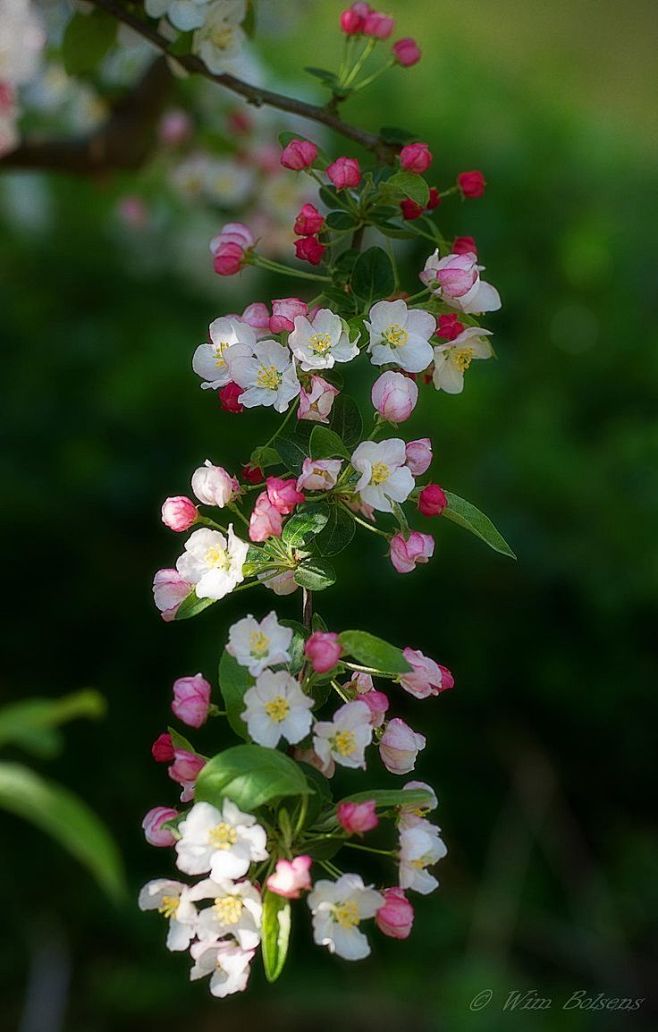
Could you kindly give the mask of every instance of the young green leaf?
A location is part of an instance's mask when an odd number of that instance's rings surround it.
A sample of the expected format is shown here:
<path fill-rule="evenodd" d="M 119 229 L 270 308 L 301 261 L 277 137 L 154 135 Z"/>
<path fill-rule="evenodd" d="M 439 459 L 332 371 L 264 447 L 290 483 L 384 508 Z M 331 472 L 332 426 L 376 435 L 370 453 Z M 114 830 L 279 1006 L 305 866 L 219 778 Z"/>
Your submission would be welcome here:
<path fill-rule="evenodd" d="M 333 211 L 328 214 L 326 218 L 326 224 L 328 228 L 336 230 L 353 230 L 359 223 L 355 217 L 350 213 L 342 211 Z"/>
<path fill-rule="evenodd" d="M 281 458 L 277 450 L 272 447 L 262 446 L 255 449 L 252 453 L 250 459 L 250 466 L 264 469 L 281 463 Z"/>
<path fill-rule="evenodd" d="M 277 439 L 277 451 L 283 463 L 290 472 L 297 476 L 300 475 L 302 466 L 304 461 L 308 456 L 308 444 L 303 438 L 296 436 L 282 436 Z"/>
<path fill-rule="evenodd" d="M 349 460 L 350 454 L 343 441 L 337 433 L 328 427 L 318 425 L 314 427 L 310 437 L 310 447 L 311 457 L 315 459 L 321 459 L 338 456 Z"/>
<path fill-rule="evenodd" d="M 425 208 L 429 199 L 429 188 L 427 183 L 423 177 L 415 173 L 403 171 L 400 171 L 387 180 L 386 188 L 393 188 L 397 193 L 414 201 Z"/>
<path fill-rule="evenodd" d="M 360 664 L 388 674 L 401 674 L 409 672 L 411 668 L 405 659 L 400 649 L 367 632 L 359 631 L 344 631 L 339 635 L 339 639 L 346 653 L 352 656 Z"/>
<path fill-rule="evenodd" d="M 336 579 L 335 569 L 327 562 L 323 560 L 313 558 L 305 560 L 295 571 L 294 578 L 296 583 L 310 591 L 319 591 L 324 590 L 332 585 Z"/>
<path fill-rule="evenodd" d="M 246 726 L 240 715 L 244 710 L 244 694 L 254 683 L 254 679 L 250 674 L 247 668 L 238 663 L 234 657 L 224 650 L 220 659 L 219 668 L 219 683 L 226 710 L 228 723 L 239 738 L 248 739 L 248 734 Z"/>
<path fill-rule="evenodd" d="M 339 505 L 329 505 L 329 517 L 325 527 L 315 540 L 314 545 L 317 552 L 320 556 L 332 556 L 338 554 L 348 546 L 355 534 L 356 524 L 350 515 Z"/>
<path fill-rule="evenodd" d="M 402 805 L 416 807 L 428 807 L 432 802 L 432 793 L 422 789 L 397 790 L 377 789 L 350 794 L 339 802 L 359 803 L 369 801 L 374 801 L 377 808 L 385 808 Z"/>
<path fill-rule="evenodd" d="M 111 15 L 100 9 L 94 9 L 89 14 L 75 13 L 66 26 L 62 42 L 61 51 L 64 68 L 68 75 L 75 76 L 93 72 L 97 67 L 115 41 L 118 23 Z"/>
<path fill-rule="evenodd" d="M 312 506 L 308 505 L 300 509 L 288 520 L 284 526 L 281 539 L 289 548 L 300 548 L 308 544 L 325 527 L 329 516 L 327 505 Z"/>
<path fill-rule="evenodd" d="M 262 899 L 263 904 L 262 917 L 262 949 L 263 963 L 266 979 L 271 983 L 277 980 L 283 970 L 288 950 L 291 922 L 291 910 L 289 900 L 277 894 L 265 889 Z"/>
<path fill-rule="evenodd" d="M 443 511 L 442 515 L 463 528 L 468 530 L 487 544 L 491 549 L 516 560 L 515 554 L 489 518 L 469 502 L 458 496 L 446 491 L 445 494 L 449 504 Z"/>
<path fill-rule="evenodd" d="M 103 697 L 96 691 L 88 689 L 56 699 L 46 699 L 34 698 L 20 701 L 7 705 L 0 710 L 0 747 L 10 744 L 18 746 L 42 757 L 51 757 L 57 753 L 61 744 L 61 736 L 57 730 L 58 726 L 70 720 L 80 717 L 98 718 L 104 715 L 106 707 Z"/>
<path fill-rule="evenodd" d="M 313 790 L 298 764 L 280 751 L 251 744 L 233 746 L 213 757 L 200 771 L 195 788 L 195 799 L 210 802 L 217 807 L 225 797 L 232 800 L 243 811 L 251 813 L 263 804 L 286 797 L 311 794 Z"/>
<path fill-rule="evenodd" d="M 387 297 L 395 288 L 395 276 L 389 255 L 380 247 L 371 247 L 360 255 L 355 263 L 352 278 L 352 291 L 369 306 L 377 300 Z"/>
<path fill-rule="evenodd" d="M 175 617 L 176 621 L 188 619 L 197 615 L 214 603 L 216 600 L 207 598 L 199 599 L 194 590 L 185 598 L 178 608 Z"/>
<path fill-rule="evenodd" d="M 187 738 L 171 726 L 168 726 L 167 730 L 171 738 L 172 743 L 175 749 L 185 750 L 186 751 L 195 754 L 196 752 L 194 747 Z"/>

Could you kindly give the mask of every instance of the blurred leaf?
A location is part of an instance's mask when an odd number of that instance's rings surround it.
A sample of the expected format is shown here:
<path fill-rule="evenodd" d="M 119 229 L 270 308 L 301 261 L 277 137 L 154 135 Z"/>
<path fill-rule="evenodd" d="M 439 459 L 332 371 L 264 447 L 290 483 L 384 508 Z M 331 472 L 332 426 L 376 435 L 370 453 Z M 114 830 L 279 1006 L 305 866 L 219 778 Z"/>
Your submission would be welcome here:
<path fill-rule="evenodd" d="M 298 764 L 278 750 L 250 744 L 234 746 L 213 757 L 200 771 L 195 788 L 195 799 L 209 802 L 217 806 L 225 796 L 234 801 L 239 808 L 250 813 L 264 804 L 280 798 L 309 794 L 313 792 Z"/>
<path fill-rule="evenodd" d="M 358 663 L 389 674 L 398 674 L 410 672 L 411 668 L 403 656 L 402 651 L 398 648 L 367 632 L 361 631 L 345 631 L 339 634 L 339 639 L 346 653 L 352 656 Z"/>
<path fill-rule="evenodd" d="M 310 591 L 319 591 L 324 590 L 329 587 L 335 582 L 336 578 L 335 570 L 328 562 L 317 559 L 307 559 L 295 571 L 294 578 L 296 583 Z"/>
<path fill-rule="evenodd" d="M 315 540 L 314 546 L 320 556 L 332 556 L 338 554 L 348 546 L 354 536 L 356 527 L 355 523 L 351 516 L 338 504 L 331 504 L 329 508 L 329 517 L 325 527 Z"/>
<path fill-rule="evenodd" d="M 403 145 L 417 138 L 414 134 L 404 128 L 385 126 L 379 130 L 379 135 L 385 142 L 393 144 L 399 144 Z"/>
<path fill-rule="evenodd" d="M 291 909 L 289 900 L 277 894 L 265 889 L 263 896 L 262 927 L 262 950 L 264 971 L 268 982 L 272 983 L 278 979 L 284 967 L 288 949 L 291 924 Z"/>
<path fill-rule="evenodd" d="M 0 807 L 26 819 L 48 834 L 90 870 L 103 890 L 116 900 L 124 894 L 125 888 L 123 872 L 120 857 L 114 841 L 101 821 L 86 804 L 71 792 L 57 784 L 43 779 L 28 768 L 18 764 L 0 763 Z"/>
<path fill-rule="evenodd" d="M 374 801 L 377 808 L 384 808 L 392 806 L 410 806 L 417 807 L 426 806 L 432 803 L 432 794 L 426 790 L 420 789 L 398 790 L 376 789 L 354 793 L 339 801 L 343 803 L 347 802 L 358 803 Z"/>
<path fill-rule="evenodd" d="M 309 441 L 311 457 L 315 459 L 322 459 L 337 456 L 343 457 L 349 460 L 350 454 L 345 445 L 341 437 L 333 430 L 324 426 L 317 425 L 313 429 Z"/>
<path fill-rule="evenodd" d="M 355 229 L 360 223 L 351 213 L 343 211 L 333 211 L 328 214 L 326 218 L 326 224 L 330 229 L 339 230 L 348 230 Z"/>
<path fill-rule="evenodd" d="M 334 402 L 330 416 L 330 427 L 342 440 L 347 448 L 353 448 L 359 443 L 363 429 L 363 423 L 359 409 L 353 398 L 345 393 L 341 393 Z"/>
<path fill-rule="evenodd" d="M 312 66 L 306 66 L 304 69 L 307 73 L 317 78 L 332 89 L 337 83 L 337 77 L 335 73 L 329 70 Z"/>
<path fill-rule="evenodd" d="M 262 446 L 255 449 L 252 453 L 250 459 L 251 466 L 259 468 L 263 470 L 271 466 L 277 465 L 281 463 L 281 458 L 277 450 L 272 447 Z"/>
<path fill-rule="evenodd" d="M 88 14 L 75 13 L 67 25 L 63 37 L 61 51 L 64 68 L 68 75 L 74 76 L 94 71 L 115 41 L 118 23 L 111 15 L 100 9 L 94 9 Z"/>
<path fill-rule="evenodd" d="M 232 729 L 240 738 L 247 739 L 248 735 L 247 727 L 240 715 L 244 710 L 244 694 L 255 682 L 247 668 L 238 663 L 236 659 L 224 649 L 219 664 L 219 683 L 227 714 L 227 720 Z"/>
<path fill-rule="evenodd" d="M 389 178 L 386 183 L 386 188 L 393 188 L 397 193 L 414 201 L 425 208 L 429 199 L 429 188 L 427 183 L 423 177 L 415 173 L 403 171 L 400 171 Z"/>
<path fill-rule="evenodd" d="M 298 436 L 282 436 L 277 439 L 277 450 L 283 463 L 289 471 L 299 476 L 304 461 L 308 456 L 308 446 L 306 442 Z"/>
<path fill-rule="evenodd" d="M 494 550 L 516 560 L 516 556 L 490 519 L 473 505 L 458 496 L 446 491 L 445 494 L 448 501 L 448 505 L 441 515 L 477 536 Z"/>
<path fill-rule="evenodd" d="M 54 755 L 61 746 L 61 737 L 55 729 L 58 725 L 79 717 L 99 718 L 105 714 L 106 708 L 105 701 L 98 691 L 87 689 L 55 700 L 34 698 L 5 706 L 0 712 L 0 747 L 9 744 L 17 745 L 37 755 L 45 757 Z"/>
<path fill-rule="evenodd" d="M 352 277 L 352 291 L 369 306 L 377 300 L 386 297 L 392 293 L 395 288 L 395 276 L 391 261 L 387 253 L 381 247 L 371 247 L 361 254 L 355 262 Z"/>

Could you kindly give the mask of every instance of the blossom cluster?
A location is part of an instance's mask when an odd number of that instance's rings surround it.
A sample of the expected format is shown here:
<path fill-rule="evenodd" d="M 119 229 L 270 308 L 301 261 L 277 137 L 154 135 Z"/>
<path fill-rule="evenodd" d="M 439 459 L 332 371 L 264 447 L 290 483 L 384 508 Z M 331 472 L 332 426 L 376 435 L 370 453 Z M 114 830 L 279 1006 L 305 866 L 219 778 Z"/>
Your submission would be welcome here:
<path fill-rule="evenodd" d="M 0 0 L 0 157 L 14 150 L 19 141 L 17 123 L 20 113 L 17 89 L 33 77 L 37 69 L 45 39 L 41 18 L 34 4 L 29 0 Z"/>
<path fill-rule="evenodd" d="M 242 26 L 247 14 L 247 0 L 145 0 L 145 11 L 151 18 L 166 18 L 169 26 L 183 33 L 192 32 L 191 51 L 202 60 L 210 72 L 219 73 L 226 71 L 238 55 L 245 41 L 245 34 Z"/>

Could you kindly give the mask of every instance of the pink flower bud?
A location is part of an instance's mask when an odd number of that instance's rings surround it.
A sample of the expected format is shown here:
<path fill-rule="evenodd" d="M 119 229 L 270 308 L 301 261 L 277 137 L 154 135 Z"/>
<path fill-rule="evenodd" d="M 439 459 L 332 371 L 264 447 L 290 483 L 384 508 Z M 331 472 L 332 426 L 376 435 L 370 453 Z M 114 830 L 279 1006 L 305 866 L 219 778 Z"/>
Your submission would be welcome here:
<path fill-rule="evenodd" d="M 197 508 L 191 500 L 185 496 L 173 496 L 166 499 L 162 506 L 162 522 L 170 529 L 177 532 L 182 532 L 187 530 L 196 522 L 197 516 Z"/>
<path fill-rule="evenodd" d="M 264 481 L 264 473 L 261 468 L 248 464 L 242 465 L 242 477 L 245 482 L 253 485 L 258 484 Z"/>
<path fill-rule="evenodd" d="M 453 340 L 462 333 L 465 327 L 459 320 L 456 313 L 451 313 L 438 316 L 438 324 L 437 335 L 446 340 Z"/>
<path fill-rule="evenodd" d="M 432 162 L 432 155 L 427 144 L 423 142 L 416 142 L 404 146 L 401 151 L 399 157 L 401 169 L 420 174 L 424 173 L 430 166 Z"/>
<path fill-rule="evenodd" d="M 211 254 L 215 255 L 222 245 L 228 243 L 233 243 L 239 245 L 244 251 L 254 246 L 255 240 L 251 231 L 246 224 L 237 222 L 225 224 L 218 234 L 210 241 L 210 248 Z"/>
<path fill-rule="evenodd" d="M 336 633 L 316 631 L 307 639 L 304 648 L 304 652 L 316 673 L 324 673 L 332 669 L 337 663 L 342 653 L 342 649 Z"/>
<path fill-rule="evenodd" d="M 316 460 L 308 458 L 303 461 L 301 474 L 297 481 L 298 490 L 319 491 L 326 491 L 335 487 L 342 465 L 341 459 L 321 459 Z"/>
<path fill-rule="evenodd" d="M 393 718 L 387 725 L 379 744 L 380 756 L 387 770 L 391 773 L 403 775 L 414 769 L 418 752 L 425 748 L 426 740 L 424 736 L 415 732 L 400 718 Z"/>
<path fill-rule="evenodd" d="M 299 236 L 309 236 L 317 234 L 323 227 L 325 223 L 325 218 L 312 203 L 305 203 L 298 214 L 295 221 L 293 229 L 294 233 Z"/>
<path fill-rule="evenodd" d="M 270 476 L 266 480 L 267 495 L 271 504 L 274 506 L 277 511 L 283 515 L 288 515 L 293 512 L 297 505 L 303 503 L 305 499 L 303 493 L 297 490 L 296 481 L 291 478 L 282 478 Z"/>
<path fill-rule="evenodd" d="M 192 123 L 188 114 L 183 109 L 170 109 L 163 114 L 158 127 L 158 135 L 161 142 L 165 145 L 171 147 L 176 147 L 187 140 L 191 135 L 192 131 Z"/>
<path fill-rule="evenodd" d="M 414 65 L 421 59 L 422 53 L 418 45 L 414 39 L 409 37 L 398 39 L 393 45 L 392 50 L 394 57 L 398 64 L 404 67 L 409 67 Z"/>
<path fill-rule="evenodd" d="M 317 158 L 318 150 L 317 146 L 313 143 L 309 141 L 301 139 L 292 139 L 283 150 L 281 154 L 280 161 L 282 166 L 289 169 L 298 171 L 310 167 Z"/>
<path fill-rule="evenodd" d="M 147 224 L 149 217 L 148 209 L 141 197 L 134 195 L 131 195 L 121 198 L 118 204 L 118 214 L 121 220 L 125 225 L 135 229 L 141 229 Z"/>
<path fill-rule="evenodd" d="M 337 189 L 344 189 L 350 187 L 355 187 L 359 185 L 361 179 L 361 175 L 359 163 L 357 159 L 345 157 L 339 157 L 326 169 L 326 173 L 330 180 Z"/>
<path fill-rule="evenodd" d="M 312 863 L 311 857 L 307 855 L 300 855 L 289 861 L 281 858 L 277 862 L 275 872 L 267 878 L 266 886 L 270 891 L 285 898 L 292 899 L 299 899 L 303 891 L 310 890 L 312 884 L 309 871 Z"/>
<path fill-rule="evenodd" d="M 434 210 L 441 202 L 441 196 L 437 188 L 432 186 L 429 191 L 429 196 L 427 204 L 427 210 Z"/>
<path fill-rule="evenodd" d="M 441 260 L 440 265 L 434 271 L 433 280 L 441 289 L 443 297 L 449 299 L 458 299 L 468 292 L 478 282 L 479 276 L 476 254 L 471 253 L 459 255 L 452 254 Z"/>
<path fill-rule="evenodd" d="M 371 37 L 382 40 L 389 38 L 393 31 L 395 24 L 395 20 L 391 17 L 376 11 L 372 11 L 365 18 L 363 29 L 364 34 Z"/>
<path fill-rule="evenodd" d="M 250 518 L 248 536 L 252 542 L 261 542 L 270 537 L 281 537 L 283 523 L 281 513 L 271 503 L 266 490 L 258 495 Z"/>
<path fill-rule="evenodd" d="M 349 687 L 353 688 L 360 695 L 364 695 L 371 692 L 374 692 L 374 685 L 371 675 L 360 672 L 354 672 L 348 683 Z"/>
<path fill-rule="evenodd" d="M 174 758 L 174 748 L 170 733 L 162 733 L 155 741 L 152 746 L 151 751 L 153 757 L 157 763 L 171 762 Z"/>
<path fill-rule="evenodd" d="M 272 315 L 269 321 L 269 328 L 272 333 L 278 333 L 283 331 L 290 332 L 294 329 L 294 317 L 306 315 L 308 310 L 306 303 L 298 298 L 292 297 L 290 298 L 277 299 L 272 301 Z"/>
<path fill-rule="evenodd" d="M 147 841 L 150 845 L 158 847 L 168 847 L 174 845 L 176 840 L 171 830 L 161 827 L 164 823 L 177 817 L 178 811 L 170 807 L 159 806 L 148 811 L 142 822 L 142 827 Z"/>
<path fill-rule="evenodd" d="M 427 470 L 431 464 L 433 455 L 431 441 L 428 437 L 409 442 L 406 446 L 406 464 L 414 477 L 422 476 Z"/>
<path fill-rule="evenodd" d="M 454 239 L 452 246 L 452 253 L 459 254 L 463 254 L 470 253 L 477 254 L 477 247 L 475 239 L 471 236 L 459 236 Z"/>
<path fill-rule="evenodd" d="M 371 716 L 371 723 L 373 727 L 380 727 L 384 720 L 385 715 L 390 705 L 389 700 L 384 692 L 373 690 L 359 695 L 359 701 L 364 701 L 370 710 Z"/>
<path fill-rule="evenodd" d="M 238 496 L 240 489 L 239 484 L 236 478 L 231 476 L 223 467 L 213 465 L 210 460 L 206 460 L 203 466 L 198 468 L 192 476 L 191 485 L 194 493 L 201 503 L 222 508 L 231 503 Z"/>
<path fill-rule="evenodd" d="M 199 772 L 205 765 L 207 759 L 197 754 L 181 749 L 175 749 L 174 762 L 168 769 L 168 773 L 171 779 L 182 785 L 181 801 L 186 802 L 190 801 L 194 795 L 194 788 Z"/>
<path fill-rule="evenodd" d="M 364 18 L 357 13 L 354 9 L 347 9 L 340 14 L 340 29 L 347 35 L 356 35 L 362 33 L 364 22 Z"/>
<path fill-rule="evenodd" d="M 379 414 L 385 419 L 394 423 L 399 423 L 408 419 L 412 413 L 418 400 L 418 387 L 413 380 L 401 373 L 390 371 L 386 371 L 375 382 L 372 388 L 371 397 L 373 405 Z"/>
<path fill-rule="evenodd" d="M 404 198 L 399 204 L 402 216 L 405 220 L 409 221 L 417 219 L 424 213 L 425 209 L 415 201 L 409 198 Z"/>
<path fill-rule="evenodd" d="M 261 331 L 269 331 L 270 328 L 269 323 L 270 318 L 269 311 L 266 304 L 262 302 L 254 302 L 245 308 L 240 318 L 254 329 Z"/>
<path fill-rule="evenodd" d="M 237 274 L 243 266 L 245 257 L 245 251 L 239 244 L 227 242 L 220 245 L 214 255 L 213 262 L 214 271 L 219 275 L 224 276 L 231 276 Z"/>
<path fill-rule="evenodd" d="M 373 9 L 369 3 L 364 0 L 356 0 L 351 6 L 351 10 L 357 14 L 360 17 L 364 19 L 373 12 Z"/>
<path fill-rule="evenodd" d="M 326 249 L 316 236 L 307 236 L 295 240 L 295 250 L 297 258 L 301 260 L 306 261 L 313 265 L 319 265 L 321 262 Z"/>
<path fill-rule="evenodd" d="M 176 569 L 170 568 L 157 571 L 154 577 L 153 586 L 153 592 L 155 604 L 165 622 L 170 622 L 174 620 L 178 609 L 183 600 L 192 592 L 194 586 L 183 578 Z"/>
<path fill-rule="evenodd" d="M 312 374 L 311 379 L 311 389 L 302 387 L 299 398 L 299 406 L 297 414 L 298 419 L 325 423 L 329 422 L 329 417 L 335 397 L 340 393 L 338 389 L 318 375 Z"/>
<path fill-rule="evenodd" d="M 361 803 L 349 802 L 339 803 L 336 809 L 337 819 L 344 830 L 349 834 L 356 834 L 360 835 L 377 827 L 379 820 L 376 813 L 376 804 L 372 799 Z"/>
<path fill-rule="evenodd" d="M 225 411 L 235 414 L 241 414 L 244 410 L 244 406 L 240 403 L 239 399 L 244 392 L 244 389 L 234 382 L 230 382 L 217 391 L 221 407 Z"/>
<path fill-rule="evenodd" d="M 207 719 L 210 703 L 211 685 L 199 672 L 197 675 L 180 678 L 175 681 L 173 687 L 173 700 L 171 706 L 173 713 L 186 725 L 198 728 L 204 724 Z"/>
<path fill-rule="evenodd" d="M 395 887 L 383 890 L 385 904 L 376 912 L 375 919 L 378 928 L 384 935 L 397 939 L 406 939 L 410 934 L 414 919 L 414 912 L 412 904 L 407 900 L 404 890 L 400 888 Z"/>
<path fill-rule="evenodd" d="M 433 536 L 412 531 L 407 541 L 400 532 L 394 535 L 390 543 L 390 560 L 398 573 L 409 573 L 419 564 L 427 563 L 434 553 L 434 541 Z"/>
<path fill-rule="evenodd" d="M 482 172 L 478 170 L 473 171 L 463 172 L 457 176 L 457 183 L 464 197 L 471 198 L 476 198 L 480 197 L 485 193 L 486 181 Z"/>
<path fill-rule="evenodd" d="M 427 484 L 421 491 L 418 500 L 418 508 L 422 515 L 429 516 L 438 516 L 444 511 L 448 504 L 446 496 L 444 492 L 440 486 L 436 484 Z"/>
<path fill-rule="evenodd" d="M 410 694 L 419 699 L 435 696 L 441 692 L 454 686 L 454 679 L 450 671 L 419 651 L 406 647 L 403 652 L 404 658 L 412 668 L 411 672 L 399 676 L 399 681 L 402 687 Z"/>

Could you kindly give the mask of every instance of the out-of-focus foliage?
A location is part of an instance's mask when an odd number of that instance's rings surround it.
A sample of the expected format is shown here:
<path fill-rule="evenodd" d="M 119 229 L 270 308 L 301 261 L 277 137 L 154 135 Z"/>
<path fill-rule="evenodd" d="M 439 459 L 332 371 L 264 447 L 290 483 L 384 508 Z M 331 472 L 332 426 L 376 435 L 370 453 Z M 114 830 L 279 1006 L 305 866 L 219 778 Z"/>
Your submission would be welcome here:
<path fill-rule="evenodd" d="M 651 981 L 649 942 L 656 901 L 656 839 L 649 822 L 655 707 L 651 693 L 658 584 L 658 431 L 655 418 L 658 372 L 653 246 L 658 224 L 653 144 L 643 138 L 642 102 L 611 100 L 612 118 L 585 77 L 569 94 L 552 84 L 574 57 L 559 36 L 534 77 L 526 48 L 538 44 L 541 25 L 513 17 L 515 4 L 484 4 L 481 19 L 507 23 L 506 45 L 493 57 L 465 22 L 430 17 L 426 4 L 401 4 L 427 55 L 417 68 L 382 81 L 347 109 L 354 122 L 411 125 L 430 143 L 439 186 L 464 168 L 483 167 L 490 185 L 485 201 L 445 204 L 444 234 L 471 233 L 505 306 L 493 321 L 498 362 L 472 370 L 462 397 L 427 396 L 408 430 L 432 428 L 436 480 L 485 509 L 519 555 L 514 565 L 441 520 L 434 563 L 407 577 L 396 576 L 375 543 L 363 542 L 362 565 L 344 563 L 339 572 L 345 591 L 324 593 L 322 611 L 331 626 L 362 626 L 433 655 L 457 674 L 455 690 L 425 704 L 414 724 L 434 746 L 417 771 L 439 787 L 439 816 L 449 848 L 440 891 L 423 905 L 408 943 L 377 942 L 373 959 L 361 965 L 326 964 L 301 930 L 293 946 L 295 961 L 268 1001 L 218 1005 L 180 978 L 180 959 L 164 953 L 160 930 L 131 907 L 114 912 L 71 863 L 10 820 L 4 826 L 0 871 L 7 898 L 1 964 L 9 1029 L 21 1011 L 25 967 L 44 920 L 63 922 L 75 968 L 69 1026 L 94 1032 L 215 1027 L 355 1028 L 471 1029 L 477 1025 L 468 1001 L 486 987 L 496 994 L 480 1027 L 508 1028 L 511 1017 L 500 1010 L 509 990 L 533 986 L 555 1006 L 531 1015 L 533 1029 L 621 1028 L 630 1015 L 559 1009 L 576 989 L 613 997 L 646 997 Z M 7 343 L 2 387 L 5 595 L 13 600 L 5 621 L 3 677 L 17 699 L 40 684 L 56 695 L 72 683 L 95 683 L 109 700 L 109 718 L 101 725 L 70 728 L 68 752 L 51 766 L 58 779 L 79 787 L 110 823 L 124 851 L 134 889 L 153 873 L 153 855 L 142 842 L 139 823 L 148 807 L 173 800 L 172 784 L 149 759 L 148 745 L 166 723 L 169 685 L 175 676 L 215 669 L 219 644 L 241 607 L 230 599 L 195 621 L 165 626 L 152 608 L 148 584 L 154 570 L 175 556 L 179 543 L 159 525 L 159 503 L 166 494 L 187 491 L 186 472 L 206 456 L 234 469 L 269 424 L 267 413 L 230 417 L 198 385 L 189 361 L 211 318 L 252 300 L 291 293 L 290 285 L 248 273 L 228 284 L 180 277 L 181 254 L 148 264 L 149 238 L 118 228 L 111 212 L 135 180 L 50 183 L 27 177 L 4 185 L 0 242 L 2 334 Z M 611 4 L 601 3 L 609 36 L 598 27 L 593 57 L 602 67 L 617 47 Z M 284 70 L 299 66 L 299 43 L 277 39 L 266 56 Z M 327 3 L 294 31 L 326 37 L 334 16 Z M 591 4 L 556 8 L 573 27 L 572 7 L 581 8 L 580 33 L 587 38 Z M 653 1027 L 648 1003 L 632 1016 L 634 1027 Z M 423 249 L 405 254 L 410 277 L 426 257 Z M 295 599 L 277 603 L 282 616 L 297 616 Z"/>

